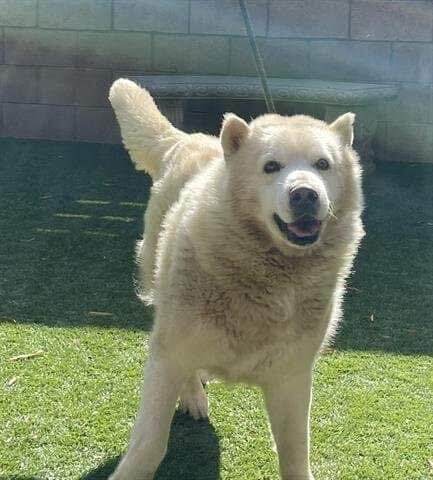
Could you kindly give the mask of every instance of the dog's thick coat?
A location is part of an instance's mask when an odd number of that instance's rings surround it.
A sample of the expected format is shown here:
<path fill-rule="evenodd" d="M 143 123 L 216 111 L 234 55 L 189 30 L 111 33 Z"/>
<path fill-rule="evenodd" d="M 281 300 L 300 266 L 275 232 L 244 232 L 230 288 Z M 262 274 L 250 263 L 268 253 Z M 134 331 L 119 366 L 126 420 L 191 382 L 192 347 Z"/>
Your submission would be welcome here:
<path fill-rule="evenodd" d="M 200 372 L 205 371 L 231 381 L 249 382 L 261 386 L 278 452 L 282 479 L 313 479 L 309 463 L 309 415 L 312 367 L 322 344 L 334 333 L 340 316 L 344 284 L 363 233 L 361 220 L 362 200 L 359 159 L 352 148 L 354 115 L 346 113 L 330 125 L 307 116 L 264 115 L 248 124 L 231 113 L 225 117 L 220 139 L 202 134 L 188 135 L 173 127 L 159 111 L 148 92 L 130 81 L 121 79 L 112 84 L 110 99 L 120 124 L 123 140 L 137 169 L 147 171 L 153 178 L 152 192 L 145 218 L 145 238 L 138 248 L 139 278 L 144 300 L 155 305 L 155 323 L 152 335 L 151 354 L 146 366 L 142 403 L 127 452 L 111 480 L 151 480 L 165 453 L 171 419 L 179 396 L 181 408 L 198 418 L 207 416 L 207 398 L 201 383 Z M 308 209 L 309 215 L 299 214 L 299 208 Z"/>

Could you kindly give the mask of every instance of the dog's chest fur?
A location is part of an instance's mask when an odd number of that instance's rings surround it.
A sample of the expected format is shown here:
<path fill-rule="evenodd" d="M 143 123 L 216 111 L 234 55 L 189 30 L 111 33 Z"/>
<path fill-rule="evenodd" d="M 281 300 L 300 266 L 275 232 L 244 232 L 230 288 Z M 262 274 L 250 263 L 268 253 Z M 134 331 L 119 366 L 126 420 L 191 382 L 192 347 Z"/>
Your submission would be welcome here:
<path fill-rule="evenodd" d="M 234 380 L 254 381 L 259 377 L 266 377 L 268 370 L 278 368 L 287 370 L 290 364 L 299 364 L 299 356 L 305 355 L 311 358 L 316 352 L 320 345 L 326 330 L 326 314 L 330 298 L 319 297 L 314 287 L 308 292 L 302 291 L 294 285 L 288 284 L 285 289 L 279 288 L 274 292 L 269 291 L 261 292 L 256 291 L 242 292 L 237 291 L 235 296 L 228 294 L 226 301 L 222 301 L 219 314 L 210 313 L 209 321 L 213 322 L 224 332 L 228 347 L 236 361 L 227 363 L 223 375 Z"/>
<path fill-rule="evenodd" d="M 282 263 L 278 256 L 270 254 L 255 260 L 262 266 L 249 269 L 229 262 L 225 267 L 218 258 L 220 272 L 216 278 L 204 270 L 193 253 L 184 251 L 175 263 L 179 269 L 185 261 L 188 266 L 189 275 L 172 290 L 171 300 L 178 305 L 174 310 L 182 311 L 183 321 L 178 314 L 176 321 L 181 330 L 191 332 L 196 328 L 202 329 L 211 340 L 202 342 L 202 353 L 209 361 L 208 368 L 227 379 L 256 382 L 260 377 L 266 377 L 269 369 L 281 368 L 287 370 L 289 364 L 299 364 L 299 356 L 306 355 L 311 360 L 318 350 L 326 332 L 337 276 L 322 257 L 318 257 L 314 263 L 304 262 L 300 259 Z"/>

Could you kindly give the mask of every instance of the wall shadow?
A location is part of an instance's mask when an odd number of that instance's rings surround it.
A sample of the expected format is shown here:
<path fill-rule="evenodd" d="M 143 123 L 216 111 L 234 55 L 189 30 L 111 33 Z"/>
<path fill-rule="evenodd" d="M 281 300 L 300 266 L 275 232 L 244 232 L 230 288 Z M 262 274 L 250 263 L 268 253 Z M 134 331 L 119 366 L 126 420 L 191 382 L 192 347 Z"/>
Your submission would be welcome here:
<path fill-rule="evenodd" d="M 126 154 L 120 147 L 103 145 L 62 144 L 46 142 L 0 140 L 0 317 L 0 321 L 41 323 L 54 326 L 76 326 L 89 325 L 150 330 L 152 322 L 152 311 L 144 307 L 135 295 L 133 284 L 135 242 L 142 234 L 143 214 L 149 193 L 150 180 L 134 171 Z M 389 164 L 378 164 L 376 171 L 365 179 L 366 207 L 364 215 L 367 233 L 348 284 L 344 320 L 335 344 L 338 349 L 365 350 L 380 350 L 408 354 L 433 354 L 433 248 L 433 165 Z"/>
<path fill-rule="evenodd" d="M 208 420 L 195 421 L 189 416 L 176 412 L 172 423 L 167 455 L 158 470 L 154 480 L 170 480 L 174 478 L 178 480 L 218 480 L 220 468 L 220 453 L 219 442 L 214 429 Z M 121 458 L 117 457 L 109 460 L 95 469 L 83 475 L 79 480 L 105 480 L 114 470 Z"/>
<path fill-rule="evenodd" d="M 433 354 L 433 195 L 433 165 L 378 164 L 377 170 L 365 180 L 366 206 L 365 215 L 366 235 L 349 282 L 346 296 L 343 322 L 335 343 L 336 349 L 367 350 L 377 350 L 405 354 Z"/>
<path fill-rule="evenodd" d="M 136 173 L 125 151 L 118 146 L 11 140 L 1 139 L 0 147 L 0 320 L 18 323 L 41 323 L 54 326 L 76 326 L 89 325 L 149 329 L 151 325 L 151 312 L 145 309 L 135 295 L 133 278 L 135 271 L 134 255 L 135 243 L 143 233 L 143 215 L 150 188 L 150 178 Z"/>

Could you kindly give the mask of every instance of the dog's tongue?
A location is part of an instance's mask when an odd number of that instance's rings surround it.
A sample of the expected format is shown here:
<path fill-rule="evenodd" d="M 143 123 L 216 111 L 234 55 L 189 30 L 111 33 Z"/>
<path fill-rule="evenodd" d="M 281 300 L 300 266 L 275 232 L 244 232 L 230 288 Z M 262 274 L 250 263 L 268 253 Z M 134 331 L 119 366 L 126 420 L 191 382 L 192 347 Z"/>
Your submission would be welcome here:
<path fill-rule="evenodd" d="M 288 229 L 292 232 L 299 237 L 305 237 L 312 236 L 317 234 L 321 226 L 321 222 L 316 219 L 312 218 L 302 218 L 292 223 L 287 225 Z"/>

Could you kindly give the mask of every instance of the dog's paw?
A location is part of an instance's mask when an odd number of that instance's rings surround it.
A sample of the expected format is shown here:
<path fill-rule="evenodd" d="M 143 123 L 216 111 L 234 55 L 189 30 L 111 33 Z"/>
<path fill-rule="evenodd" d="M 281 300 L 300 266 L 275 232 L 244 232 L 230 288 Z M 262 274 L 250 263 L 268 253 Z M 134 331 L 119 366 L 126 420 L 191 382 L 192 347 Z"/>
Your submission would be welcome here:
<path fill-rule="evenodd" d="M 196 420 L 204 419 L 208 417 L 208 398 L 204 389 L 200 384 L 200 387 L 194 391 L 183 390 L 180 397 L 178 409 L 183 413 L 188 414 Z"/>

